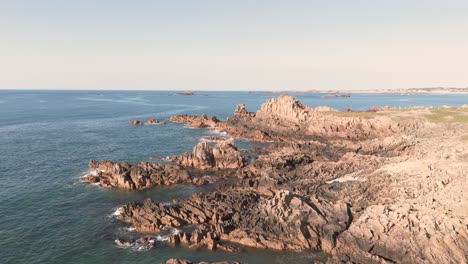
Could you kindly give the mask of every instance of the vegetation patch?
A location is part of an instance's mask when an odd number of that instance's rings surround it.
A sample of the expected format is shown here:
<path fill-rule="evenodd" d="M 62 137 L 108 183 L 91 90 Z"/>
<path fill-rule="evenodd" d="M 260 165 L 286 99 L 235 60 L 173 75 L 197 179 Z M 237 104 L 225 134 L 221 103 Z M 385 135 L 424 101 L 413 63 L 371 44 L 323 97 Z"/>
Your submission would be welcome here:
<path fill-rule="evenodd" d="M 357 117 L 367 119 L 371 119 L 376 117 L 378 113 L 374 112 L 350 112 L 332 111 L 327 111 L 325 112 L 320 112 L 323 114 L 327 115 L 331 115 L 341 117 Z"/>
<path fill-rule="evenodd" d="M 468 123 L 468 109 L 466 108 L 436 108 L 430 110 L 431 114 L 425 116 L 432 122 L 445 123 L 450 123 L 454 122 L 461 123 Z"/>

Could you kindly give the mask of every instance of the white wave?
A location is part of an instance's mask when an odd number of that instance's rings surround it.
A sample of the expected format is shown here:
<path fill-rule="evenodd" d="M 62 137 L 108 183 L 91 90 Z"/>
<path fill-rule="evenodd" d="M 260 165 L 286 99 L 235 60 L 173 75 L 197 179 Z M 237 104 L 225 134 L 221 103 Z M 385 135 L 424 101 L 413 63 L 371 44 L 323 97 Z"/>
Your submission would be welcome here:
<path fill-rule="evenodd" d="M 86 171 L 82 176 L 83 177 L 90 176 L 94 176 L 94 177 L 98 176 L 98 172 L 101 170 L 98 169 L 90 169 Z"/>
<path fill-rule="evenodd" d="M 150 249 L 154 246 L 155 240 L 153 239 L 147 239 L 143 237 L 141 238 L 140 238 L 135 241 L 127 241 L 122 239 L 118 239 L 114 240 L 114 241 L 119 248 L 122 248 L 131 249 L 135 251 L 146 251 Z"/>
<path fill-rule="evenodd" d="M 116 217 L 120 217 L 123 212 L 123 206 L 119 207 L 112 213 L 112 216 Z"/>
<path fill-rule="evenodd" d="M 182 232 L 182 230 L 175 228 L 171 228 L 171 233 L 172 235 L 176 235 Z"/>
<path fill-rule="evenodd" d="M 156 238 L 157 241 L 162 241 L 160 242 L 167 241 L 169 236 L 165 236 L 157 235 Z"/>
<path fill-rule="evenodd" d="M 156 240 L 161 242 L 168 241 L 169 237 L 173 235 L 176 235 L 182 232 L 181 230 L 176 228 L 170 227 L 165 227 L 164 229 L 163 227 L 163 232 L 168 234 L 166 235 L 157 235 L 155 238 Z"/>

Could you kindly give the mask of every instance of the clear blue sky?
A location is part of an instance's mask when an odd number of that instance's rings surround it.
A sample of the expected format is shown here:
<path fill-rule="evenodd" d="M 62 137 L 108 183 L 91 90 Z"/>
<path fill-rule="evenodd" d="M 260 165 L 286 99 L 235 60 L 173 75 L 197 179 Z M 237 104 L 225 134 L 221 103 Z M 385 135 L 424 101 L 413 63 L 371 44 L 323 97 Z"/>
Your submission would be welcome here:
<path fill-rule="evenodd" d="M 0 89 L 22 88 L 27 89 L 160 89 L 205 90 L 273 90 L 398 88 L 443 86 L 468 87 L 468 1 L 432 0 L 307 1 L 217 0 L 168 0 L 162 1 L 78 0 L 74 1 L 56 0 L 0 0 Z"/>

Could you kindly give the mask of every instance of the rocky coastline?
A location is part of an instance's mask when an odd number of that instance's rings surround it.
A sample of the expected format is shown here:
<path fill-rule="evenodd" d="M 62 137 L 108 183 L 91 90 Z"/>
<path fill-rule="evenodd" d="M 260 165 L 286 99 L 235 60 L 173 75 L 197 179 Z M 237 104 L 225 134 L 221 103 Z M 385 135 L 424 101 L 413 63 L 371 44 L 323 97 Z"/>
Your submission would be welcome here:
<path fill-rule="evenodd" d="M 110 187 L 135 190 L 174 184 L 205 184 L 214 178 L 196 177 L 194 171 L 207 175 L 222 171 L 225 177 L 235 180 L 233 184 L 220 186 L 215 191 L 204 193 L 195 193 L 188 198 L 174 200 L 169 204 L 151 200 L 129 202 L 118 216 L 141 233 L 156 234 L 167 228 L 193 227 L 192 231 L 179 232 L 168 237 L 168 244 L 233 252 L 242 251 L 244 246 L 262 249 L 320 251 L 330 254 L 327 263 L 466 263 L 468 258 L 468 198 L 465 191 L 468 168 L 468 144 L 463 139 L 468 125 L 464 123 L 431 123 L 425 111 L 416 109 L 407 112 L 386 108 L 374 108 L 362 113 L 342 112 L 322 107 L 310 108 L 287 94 L 265 102 L 257 112 L 248 112 L 246 106 L 241 104 L 236 107 L 232 116 L 222 122 L 215 117 L 180 115 L 169 118 L 165 122 L 185 123 L 189 128 L 212 128 L 233 137 L 271 143 L 256 151 L 256 156 L 249 160 L 238 150 L 233 139 L 212 138 L 217 145 L 202 141 L 195 145 L 192 151 L 168 159 L 166 163 L 143 162 L 138 164 L 90 161 L 89 166 L 92 172 L 84 177 L 84 181 Z M 174 260 L 167 263 L 192 263 L 185 260 Z"/>

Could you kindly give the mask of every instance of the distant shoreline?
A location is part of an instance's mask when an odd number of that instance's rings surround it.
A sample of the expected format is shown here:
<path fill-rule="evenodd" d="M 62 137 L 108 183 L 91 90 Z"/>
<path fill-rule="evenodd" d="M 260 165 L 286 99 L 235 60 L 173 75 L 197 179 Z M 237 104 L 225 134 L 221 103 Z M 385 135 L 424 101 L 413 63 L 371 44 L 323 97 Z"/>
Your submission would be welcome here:
<path fill-rule="evenodd" d="M 337 97 L 348 97 L 345 95 L 358 94 L 406 94 L 410 95 L 415 94 L 454 95 L 459 94 L 468 94 L 468 88 L 410 88 L 406 89 L 373 89 L 351 90 L 283 90 L 277 91 L 259 90 L 255 91 L 239 90 L 184 90 L 173 90 L 151 89 L 134 89 L 136 90 L 128 89 L 0 89 L 0 92 L 7 91 L 25 91 L 29 92 L 70 91 L 84 91 L 101 93 L 106 92 L 170 92 L 175 94 L 173 95 L 195 95 L 200 92 L 243 92 L 255 94 L 280 94 L 284 93 L 295 94 L 310 94 L 314 93 L 319 94 L 331 94 Z"/>
<path fill-rule="evenodd" d="M 291 91 L 253 91 L 249 93 L 263 93 L 270 94 L 291 93 L 295 94 L 308 93 L 331 94 L 341 95 L 352 94 L 437 94 L 441 95 L 456 94 L 468 94 L 468 88 L 411 88 L 407 89 L 380 89 L 358 90 L 313 90 Z"/>

